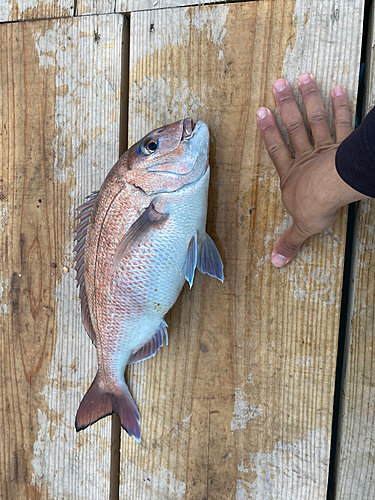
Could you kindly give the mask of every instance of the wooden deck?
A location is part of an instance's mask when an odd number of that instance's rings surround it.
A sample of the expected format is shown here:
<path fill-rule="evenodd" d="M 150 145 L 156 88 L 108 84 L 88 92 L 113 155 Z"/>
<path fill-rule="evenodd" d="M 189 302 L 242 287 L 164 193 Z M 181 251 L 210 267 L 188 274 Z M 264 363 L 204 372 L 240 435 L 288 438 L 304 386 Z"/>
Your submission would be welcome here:
<path fill-rule="evenodd" d="M 330 467 L 332 424 L 347 222 L 346 209 L 328 232 L 311 238 L 300 253 L 284 270 L 273 268 L 268 257 L 275 242 L 291 221 L 281 203 L 277 176 L 256 128 L 255 112 L 262 104 L 274 109 L 272 81 L 286 76 L 298 96 L 297 77 L 306 70 L 316 75 L 332 127 L 330 92 L 336 83 L 345 86 L 355 113 L 365 1 L 271 0 L 231 3 L 178 0 L 44 0 L 7 0 L 0 4 L 0 156 L 0 498 L 6 500 L 115 500 L 326 499 Z M 121 152 L 153 128 L 186 116 L 206 121 L 211 131 L 211 177 L 207 228 L 224 258 L 225 284 L 198 274 L 191 291 L 186 287 L 168 315 L 169 343 L 152 359 L 127 369 L 127 380 L 140 411 L 142 440 L 139 445 L 120 429 L 117 417 L 105 419 L 79 434 L 73 429 L 76 410 L 96 372 L 96 352 L 82 326 L 73 267 L 74 208 L 99 186 Z M 374 358 L 375 204 L 368 200 L 357 206 L 338 442 L 335 465 L 336 500 L 375 498 Z M 368 32 L 366 111 L 375 105 L 373 29 Z"/>

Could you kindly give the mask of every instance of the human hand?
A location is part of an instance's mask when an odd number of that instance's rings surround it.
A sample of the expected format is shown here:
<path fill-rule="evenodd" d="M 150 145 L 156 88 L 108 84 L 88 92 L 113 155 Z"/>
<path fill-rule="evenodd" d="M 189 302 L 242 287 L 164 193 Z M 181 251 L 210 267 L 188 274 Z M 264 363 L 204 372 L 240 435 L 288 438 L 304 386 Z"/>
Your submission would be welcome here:
<path fill-rule="evenodd" d="M 336 86 L 333 90 L 331 98 L 335 117 L 336 143 L 334 142 L 329 131 L 326 115 L 315 79 L 310 73 L 303 73 L 299 79 L 299 85 L 314 140 L 314 146 L 310 140 L 302 116 L 294 99 L 291 87 L 285 79 L 279 79 L 274 83 L 273 93 L 283 121 L 292 143 L 295 153 L 293 157 L 282 137 L 274 117 L 268 108 L 259 108 L 257 112 L 257 122 L 268 152 L 280 177 L 280 185 L 283 204 L 293 219 L 292 224 L 277 243 L 271 254 L 271 261 L 277 267 L 281 267 L 292 259 L 307 238 L 328 228 L 337 218 L 341 206 L 367 197 L 352 188 L 341 179 L 336 170 L 335 161 L 336 152 L 339 145 L 352 131 L 351 111 L 346 93 L 342 87 Z"/>

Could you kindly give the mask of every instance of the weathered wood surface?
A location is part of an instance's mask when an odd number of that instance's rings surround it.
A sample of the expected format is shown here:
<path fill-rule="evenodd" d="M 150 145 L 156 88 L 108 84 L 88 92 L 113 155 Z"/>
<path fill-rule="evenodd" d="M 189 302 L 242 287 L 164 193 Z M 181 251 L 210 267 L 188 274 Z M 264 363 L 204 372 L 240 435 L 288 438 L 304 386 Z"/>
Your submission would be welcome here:
<path fill-rule="evenodd" d="M 107 13 L 111 13 L 115 12 L 116 0 L 77 0 L 76 12 L 78 16 L 82 15 L 86 15 Z"/>
<path fill-rule="evenodd" d="M 342 390 L 343 399 L 341 420 L 342 432 L 338 454 L 337 488 L 336 495 L 337 500 L 369 500 L 375 498 L 375 469 L 374 464 L 375 446 L 375 337 L 375 203 L 372 199 L 359 202 L 356 214 L 351 286 L 351 297 L 347 329 L 347 371 Z M 366 78 L 365 113 L 375 106 L 375 20 L 373 3 L 371 9 L 368 39 L 368 55 L 366 63 Z"/>
<path fill-rule="evenodd" d="M 2 49 L 0 72 L 1 159 L 0 164 L 0 396 L 0 499 L 16 499 L 101 500 L 108 497 L 110 484 L 111 420 L 105 419 L 87 431 L 77 434 L 74 428 L 75 412 L 96 371 L 96 352 L 82 326 L 73 269 L 73 244 L 74 208 L 83 201 L 85 196 L 99 187 L 106 173 L 118 157 L 119 141 L 119 111 L 123 15 L 106 16 L 0 25 L 0 37 Z"/>
<path fill-rule="evenodd" d="M 115 12 L 120 13 L 129 13 L 139 11 L 152 10 L 156 10 L 168 8 L 176 8 L 197 5 L 202 7 L 211 4 L 229 2 L 237 0 L 115 0 L 77 0 L 77 7 L 76 9 L 77 15 L 83 15 L 105 13 Z M 244 0 L 247 1 L 254 1 L 252 0 Z"/>
<path fill-rule="evenodd" d="M 270 1 L 140 12 L 131 15 L 129 119 L 129 144 L 152 128 L 185 116 L 206 120 L 212 133 L 210 160 L 212 168 L 207 228 L 222 254 L 225 266 L 225 284 L 198 274 L 191 292 L 186 288 L 168 317 L 170 343 L 152 359 L 136 365 L 128 373 L 129 382 L 141 414 L 142 443 L 138 445 L 123 432 L 120 498 L 213 499 L 326 499 L 346 222 L 345 212 L 328 232 L 310 239 L 296 259 L 282 271 L 272 267 L 269 256 L 272 246 L 290 222 L 281 205 L 278 179 L 257 131 L 255 113 L 260 104 L 275 108 L 271 90 L 274 79 L 284 74 L 297 91 L 297 75 L 306 70 L 316 74 L 332 124 L 329 95 L 336 82 L 344 85 L 355 107 L 361 38 L 363 3 L 364 2 Z"/>
<path fill-rule="evenodd" d="M 74 12 L 74 0 L 0 0 L 0 23 L 22 20 L 41 19 L 73 16 Z"/>

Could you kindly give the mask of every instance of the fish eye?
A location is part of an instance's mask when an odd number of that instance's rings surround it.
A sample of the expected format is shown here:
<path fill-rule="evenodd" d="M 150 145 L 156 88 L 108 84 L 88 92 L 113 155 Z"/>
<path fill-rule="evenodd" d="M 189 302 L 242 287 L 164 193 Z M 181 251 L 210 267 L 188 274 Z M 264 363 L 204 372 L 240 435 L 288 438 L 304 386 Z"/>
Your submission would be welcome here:
<path fill-rule="evenodd" d="M 158 147 L 158 140 L 154 138 L 150 138 L 143 142 L 140 149 L 142 153 L 145 155 L 150 155 L 156 151 Z"/>

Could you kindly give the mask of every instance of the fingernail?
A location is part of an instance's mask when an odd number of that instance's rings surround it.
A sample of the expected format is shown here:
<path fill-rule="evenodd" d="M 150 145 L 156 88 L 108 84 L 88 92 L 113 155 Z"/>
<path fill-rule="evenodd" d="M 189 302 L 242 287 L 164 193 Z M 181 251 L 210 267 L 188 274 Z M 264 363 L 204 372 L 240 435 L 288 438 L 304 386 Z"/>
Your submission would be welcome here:
<path fill-rule="evenodd" d="M 286 80 L 284 79 L 279 79 L 274 82 L 274 89 L 279 92 L 280 91 L 284 90 L 286 87 Z"/>
<path fill-rule="evenodd" d="M 275 254 L 271 256 L 271 261 L 273 265 L 277 267 L 281 267 L 285 265 L 286 264 L 288 260 L 286 257 L 279 254 Z"/>
<path fill-rule="evenodd" d="M 309 73 L 304 73 L 300 75 L 299 79 L 299 83 L 302 84 L 306 84 L 312 80 L 313 78 L 311 74 Z"/>
<path fill-rule="evenodd" d="M 337 86 L 333 88 L 332 95 L 336 97 L 338 96 L 342 96 L 344 91 L 344 90 L 341 86 Z"/>
<path fill-rule="evenodd" d="M 261 120 L 265 118 L 267 114 L 267 108 L 263 107 L 262 107 L 258 109 L 256 114 L 257 114 L 258 119 Z"/>

